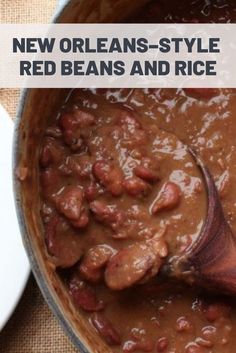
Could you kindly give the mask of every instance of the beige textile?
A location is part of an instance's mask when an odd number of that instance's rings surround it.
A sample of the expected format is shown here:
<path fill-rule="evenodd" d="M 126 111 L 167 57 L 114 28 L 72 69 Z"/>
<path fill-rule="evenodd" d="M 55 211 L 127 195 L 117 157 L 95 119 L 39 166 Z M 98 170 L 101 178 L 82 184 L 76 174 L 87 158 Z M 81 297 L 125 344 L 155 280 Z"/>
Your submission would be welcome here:
<path fill-rule="evenodd" d="M 31 276 L 26 289 L 20 302 L 14 314 L 3 330 L 0 334 L 0 353 L 73 353 L 78 352 L 73 346 L 66 336 L 46 304 L 32 276 Z M 46 23 L 50 21 L 56 5 L 57 0 L 0 0 L 0 23 Z M 16 114 L 16 109 L 19 97 L 19 90 L 0 89 L 0 105 L 1 103 L 13 119 Z"/>

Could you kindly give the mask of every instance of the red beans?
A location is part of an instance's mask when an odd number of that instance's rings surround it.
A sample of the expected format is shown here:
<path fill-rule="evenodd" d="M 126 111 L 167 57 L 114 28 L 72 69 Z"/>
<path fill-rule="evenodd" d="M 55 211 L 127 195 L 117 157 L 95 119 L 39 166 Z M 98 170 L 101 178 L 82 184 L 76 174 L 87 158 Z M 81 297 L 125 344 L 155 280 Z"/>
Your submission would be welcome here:
<path fill-rule="evenodd" d="M 106 205 L 104 202 L 100 201 L 95 201 L 91 203 L 90 202 L 90 207 L 91 211 L 95 214 L 95 219 L 102 223 L 111 227 L 114 231 L 119 230 L 119 229 L 124 223 L 126 219 L 126 215 L 125 215 L 124 211 L 120 210 L 115 206 Z"/>
<path fill-rule="evenodd" d="M 108 287 L 114 290 L 121 290 L 129 287 L 143 280 L 147 274 L 149 276 L 154 276 L 158 271 L 161 264 L 160 257 L 152 251 L 151 247 L 150 247 L 143 243 L 136 243 L 121 250 L 109 260 L 105 273 L 105 280 Z"/>
<path fill-rule="evenodd" d="M 219 89 L 211 88 L 185 88 L 184 90 L 188 96 L 189 95 L 198 98 L 202 98 L 209 99 L 215 96 L 219 95 L 220 91 Z"/>
<path fill-rule="evenodd" d="M 179 317 L 176 322 L 176 331 L 179 332 L 188 332 L 192 330 L 192 325 L 190 321 L 184 316 L 180 317 Z"/>
<path fill-rule="evenodd" d="M 159 180 L 159 176 L 157 172 L 149 168 L 142 165 L 140 165 L 134 168 L 134 174 L 138 177 L 148 182 L 155 182 Z"/>
<path fill-rule="evenodd" d="M 82 255 L 81 243 L 79 238 L 68 225 L 67 223 L 57 216 L 52 216 L 48 223 L 45 226 L 45 235 L 46 243 L 48 251 L 51 255 L 55 257 L 55 262 L 58 267 L 64 268 L 73 266 L 80 259 Z"/>
<path fill-rule="evenodd" d="M 207 308 L 205 314 L 206 317 L 209 322 L 213 322 L 221 318 L 222 317 L 228 317 L 230 313 L 230 307 L 222 303 L 213 303 L 215 304 L 210 304 Z"/>
<path fill-rule="evenodd" d="M 92 312 L 99 311 L 105 308 L 103 302 L 98 300 L 95 293 L 94 289 L 87 284 L 76 277 L 73 277 L 69 284 L 69 292 L 73 300 L 73 301 L 77 307 L 89 312 Z"/>
<path fill-rule="evenodd" d="M 161 211 L 166 210 L 171 210 L 178 206 L 180 202 L 181 196 L 181 191 L 178 185 L 172 182 L 167 182 L 163 187 L 159 194 L 158 195 L 151 208 L 151 210 L 152 214 L 156 214 Z"/>
<path fill-rule="evenodd" d="M 89 281 L 93 282 L 97 282 L 101 280 L 103 275 L 103 273 L 105 266 L 110 258 L 114 253 L 116 251 L 110 247 L 106 245 L 98 245 L 89 249 L 89 250 L 84 256 L 80 265 L 80 272 L 83 278 Z"/>
<path fill-rule="evenodd" d="M 135 177 L 132 177 L 125 180 L 124 179 L 123 185 L 126 192 L 131 196 L 135 197 L 140 196 L 147 195 L 148 191 L 150 190 L 150 186 L 145 182 L 139 178 Z"/>
<path fill-rule="evenodd" d="M 161 352 L 165 352 L 167 349 L 169 344 L 168 339 L 168 338 L 164 336 L 165 337 L 162 337 L 158 339 L 156 349 L 158 353 Z"/>
<path fill-rule="evenodd" d="M 192 343 L 188 345 L 185 350 L 185 353 L 206 353 L 206 350 L 202 347 L 201 347 L 198 345 L 194 343 Z"/>
<path fill-rule="evenodd" d="M 73 186 L 65 186 L 61 192 L 56 196 L 55 200 L 58 211 L 70 220 L 76 222 L 80 219 L 83 200 L 83 191 L 81 187 Z"/>
<path fill-rule="evenodd" d="M 106 187 L 107 191 L 109 191 L 113 196 L 117 196 L 121 195 L 123 191 L 123 187 L 122 184 L 123 178 L 122 171 L 118 167 L 113 164 L 109 162 L 102 161 L 98 161 L 94 163 L 93 168 L 93 173 L 96 178 L 102 185 Z"/>
<path fill-rule="evenodd" d="M 145 352 L 150 352 L 153 350 L 153 346 L 154 346 L 152 341 L 145 339 L 147 340 L 133 341 L 126 341 L 124 344 L 123 348 L 123 352 L 126 353 L 138 351 Z"/>
<path fill-rule="evenodd" d="M 91 321 L 93 325 L 99 333 L 104 340 L 110 345 L 113 346 L 120 345 L 121 341 L 121 338 L 119 334 L 112 324 L 104 315 L 100 313 L 96 313 L 91 317 Z"/>

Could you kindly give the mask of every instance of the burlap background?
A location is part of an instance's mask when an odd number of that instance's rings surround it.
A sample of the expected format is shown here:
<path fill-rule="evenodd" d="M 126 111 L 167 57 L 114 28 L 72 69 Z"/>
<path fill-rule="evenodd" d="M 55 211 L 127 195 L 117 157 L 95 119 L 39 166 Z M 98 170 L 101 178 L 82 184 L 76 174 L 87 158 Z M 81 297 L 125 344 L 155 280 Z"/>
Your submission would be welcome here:
<path fill-rule="evenodd" d="M 45 303 L 32 276 L 31 276 L 25 292 L 20 303 L 11 319 L 0 334 L 0 353 L 73 353 L 77 352 L 67 338 Z M 0 0 L 0 23 L 24 23 L 35 22 L 47 23 L 51 18 L 56 5 L 56 0 Z M 10 90 L 0 89 L 0 102 L 14 119 L 19 95 L 19 90 Z"/>

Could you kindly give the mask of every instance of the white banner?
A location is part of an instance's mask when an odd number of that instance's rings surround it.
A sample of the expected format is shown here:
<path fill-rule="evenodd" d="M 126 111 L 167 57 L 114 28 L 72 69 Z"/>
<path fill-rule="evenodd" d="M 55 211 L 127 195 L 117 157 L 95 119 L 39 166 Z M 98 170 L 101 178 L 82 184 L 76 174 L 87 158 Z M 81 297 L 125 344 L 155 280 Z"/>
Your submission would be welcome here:
<path fill-rule="evenodd" d="M 90 87 L 111 88 L 128 87 L 133 88 L 160 87 L 221 87 L 236 88 L 236 24 L 81 24 L 25 25 L 0 25 L 0 88 L 12 88 L 33 87 L 44 88 L 48 87 L 55 88 Z"/>

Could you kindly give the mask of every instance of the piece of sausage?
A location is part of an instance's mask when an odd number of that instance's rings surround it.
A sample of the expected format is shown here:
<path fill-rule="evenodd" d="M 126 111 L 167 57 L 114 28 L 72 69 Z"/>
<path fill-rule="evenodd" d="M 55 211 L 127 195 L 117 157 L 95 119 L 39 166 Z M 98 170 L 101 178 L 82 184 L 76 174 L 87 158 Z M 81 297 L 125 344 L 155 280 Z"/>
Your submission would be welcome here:
<path fill-rule="evenodd" d="M 110 321 L 104 315 L 100 313 L 96 313 L 91 317 L 91 321 L 93 325 L 99 333 L 101 336 L 106 342 L 108 344 L 112 346 L 119 345 L 121 344 L 121 338 L 119 334 Z"/>
<path fill-rule="evenodd" d="M 82 259 L 79 270 L 82 277 L 87 280 L 91 282 L 97 282 L 101 280 L 102 278 L 105 266 L 110 258 L 115 252 L 115 250 L 109 246 L 104 244 L 105 245 L 98 245 L 91 248 L 87 252 Z"/>
<path fill-rule="evenodd" d="M 119 196 L 122 194 L 123 190 L 122 181 L 123 183 L 123 175 L 121 169 L 110 162 L 107 162 L 103 160 L 102 160 L 95 162 L 93 166 L 93 173 L 95 177 L 102 185 L 106 187 L 107 191 L 111 193 L 114 196 Z"/>
<path fill-rule="evenodd" d="M 60 193 L 56 195 L 55 200 L 57 210 L 67 218 L 70 220 L 75 222 L 79 220 L 81 215 L 82 206 L 83 200 L 83 191 L 81 187 L 77 186 L 65 186 L 60 192 Z"/>
<path fill-rule="evenodd" d="M 171 210 L 178 206 L 180 202 L 181 196 L 181 191 L 178 185 L 172 182 L 167 182 L 163 187 L 157 196 L 151 207 L 151 212 L 152 214 L 156 214 L 161 211 L 166 210 Z"/>
<path fill-rule="evenodd" d="M 49 221 L 45 226 L 45 239 L 47 247 L 49 254 L 55 258 L 55 263 L 57 267 L 65 268 L 73 266 L 74 264 L 78 262 L 82 255 L 81 242 L 79 236 L 73 232 L 73 231 L 63 219 L 55 215 Z"/>
<path fill-rule="evenodd" d="M 137 243 L 121 250 L 110 259 L 107 265 L 105 272 L 105 281 L 108 287 L 114 290 L 121 290 L 130 287 L 135 284 L 143 280 L 145 277 L 150 275 L 151 272 L 153 277 L 158 271 L 160 267 L 161 263 L 160 257 L 152 251 L 151 247 L 143 243 Z"/>
<path fill-rule="evenodd" d="M 99 311 L 104 309 L 104 304 L 103 302 L 98 300 L 96 296 L 96 294 L 93 288 L 86 283 L 75 276 L 71 280 L 69 284 L 69 292 L 71 296 L 76 307 L 80 308 L 86 311 L 91 312 Z"/>

